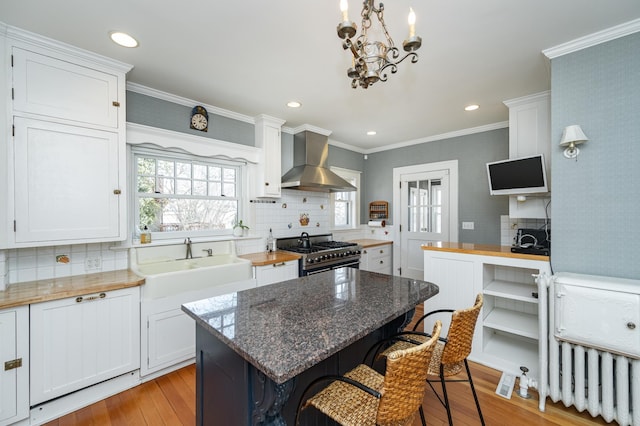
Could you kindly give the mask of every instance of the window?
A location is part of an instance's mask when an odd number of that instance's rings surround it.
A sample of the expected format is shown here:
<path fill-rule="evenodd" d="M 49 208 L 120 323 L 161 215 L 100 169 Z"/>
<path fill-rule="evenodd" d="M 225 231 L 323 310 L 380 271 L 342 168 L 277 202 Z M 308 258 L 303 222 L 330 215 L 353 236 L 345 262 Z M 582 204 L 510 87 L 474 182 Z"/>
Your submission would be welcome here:
<path fill-rule="evenodd" d="M 159 237 L 179 237 L 183 234 L 193 235 L 204 234 L 222 234 L 230 232 L 240 212 L 242 165 L 188 155 L 172 154 L 170 158 L 166 152 L 143 149 L 134 149 L 135 183 L 135 226 L 140 230 L 146 226 Z"/>
<path fill-rule="evenodd" d="M 360 187 L 360 172 L 351 170 L 335 168 L 332 167 L 331 170 L 344 179 L 356 187 L 357 191 L 340 192 L 332 193 L 331 201 L 333 214 L 333 227 L 336 229 L 344 229 L 357 228 L 359 221 Z"/>

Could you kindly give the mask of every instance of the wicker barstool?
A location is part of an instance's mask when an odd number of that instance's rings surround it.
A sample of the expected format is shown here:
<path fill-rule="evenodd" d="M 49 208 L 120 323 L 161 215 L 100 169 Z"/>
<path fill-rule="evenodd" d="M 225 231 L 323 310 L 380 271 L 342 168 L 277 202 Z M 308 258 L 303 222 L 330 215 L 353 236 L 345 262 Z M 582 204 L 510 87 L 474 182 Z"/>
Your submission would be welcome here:
<path fill-rule="evenodd" d="M 436 321 L 431 339 L 406 349 L 400 349 L 387 355 L 385 376 L 380 374 L 363 363 L 342 376 L 324 376 L 311 383 L 304 391 L 296 414 L 295 424 L 298 425 L 300 412 L 311 405 L 341 425 L 364 426 L 371 425 L 390 426 L 411 425 L 414 417 L 423 401 L 426 385 L 427 369 L 442 326 L 440 321 Z M 306 392 L 322 381 L 331 381 L 329 385 L 305 401 Z"/>
<path fill-rule="evenodd" d="M 414 326 L 413 331 L 400 333 L 391 339 L 396 342 L 375 357 L 387 356 L 395 351 L 409 348 L 430 338 L 428 334 L 415 331 L 420 324 L 429 316 L 440 313 L 452 313 L 447 337 L 439 339 L 429 365 L 428 374 L 439 376 L 437 380 L 427 380 L 427 381 L 439 400 L 446 409 L 449 425 L 453 425 L 451 411 L 446 388 L 446 382 L 469 382 L 481 423 L 485 424 L 467 360 L 471 350 L 475 327 L 480 310 L 483 304 L 483 298 L 481 292 L 477 296 L 473 307 L 459 310 L 447 309 L 442 309 L 430 312 L 422 316 Z M 448 380 L 444 378 L 456 375 L 466 368 L 467 379 L 453 379 Z M 431 384 L 437 381 L 441 382 L 442 392 L 442 398 Z M 421 406 L 420 411 L 422 424 L 427 426 Z"/>

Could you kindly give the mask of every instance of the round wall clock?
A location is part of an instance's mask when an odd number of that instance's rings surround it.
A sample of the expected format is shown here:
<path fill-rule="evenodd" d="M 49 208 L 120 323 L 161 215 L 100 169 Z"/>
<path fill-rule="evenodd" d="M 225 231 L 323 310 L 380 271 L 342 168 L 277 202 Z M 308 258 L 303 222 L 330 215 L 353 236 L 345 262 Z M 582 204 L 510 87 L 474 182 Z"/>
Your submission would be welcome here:
<path fill-rule="evenodd" d="M 192 109 L 191 113 L 190 128 L 197 130 L 204 131 L 206 132 L 208 129 L 208 115 L 207 111 L 204 107 L 200 106 L 196 106 Z"/>

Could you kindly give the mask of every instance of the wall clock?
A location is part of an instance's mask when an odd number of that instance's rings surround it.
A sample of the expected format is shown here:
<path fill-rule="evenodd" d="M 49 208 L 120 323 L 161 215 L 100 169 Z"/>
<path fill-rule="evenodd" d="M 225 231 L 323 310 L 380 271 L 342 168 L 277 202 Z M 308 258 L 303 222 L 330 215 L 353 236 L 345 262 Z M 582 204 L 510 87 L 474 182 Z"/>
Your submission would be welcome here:
<path fill-rule="evenodd" d="M 200 106 L 196 106 L 192 109 L 191 113 L 190 128 L 204 132 L 208 131 L 208 115 L 207 111 L 204 107 Z"/>

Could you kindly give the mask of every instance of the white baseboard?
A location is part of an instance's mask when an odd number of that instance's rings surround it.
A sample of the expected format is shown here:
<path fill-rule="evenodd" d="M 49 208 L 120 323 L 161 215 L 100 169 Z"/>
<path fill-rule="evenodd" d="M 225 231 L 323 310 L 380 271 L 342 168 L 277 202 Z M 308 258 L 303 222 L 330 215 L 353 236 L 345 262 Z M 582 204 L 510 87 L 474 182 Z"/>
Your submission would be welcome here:
<path fill-rule="evenodd" d="M 77 391 L 33 407 L 30 409 L 30 418 L 28 423 L 18 423 L 20 424 L 39 425 L 60 417 L 101 400 L 136 386 L 142 383 L 140 378 L 139 369 Z"/>

